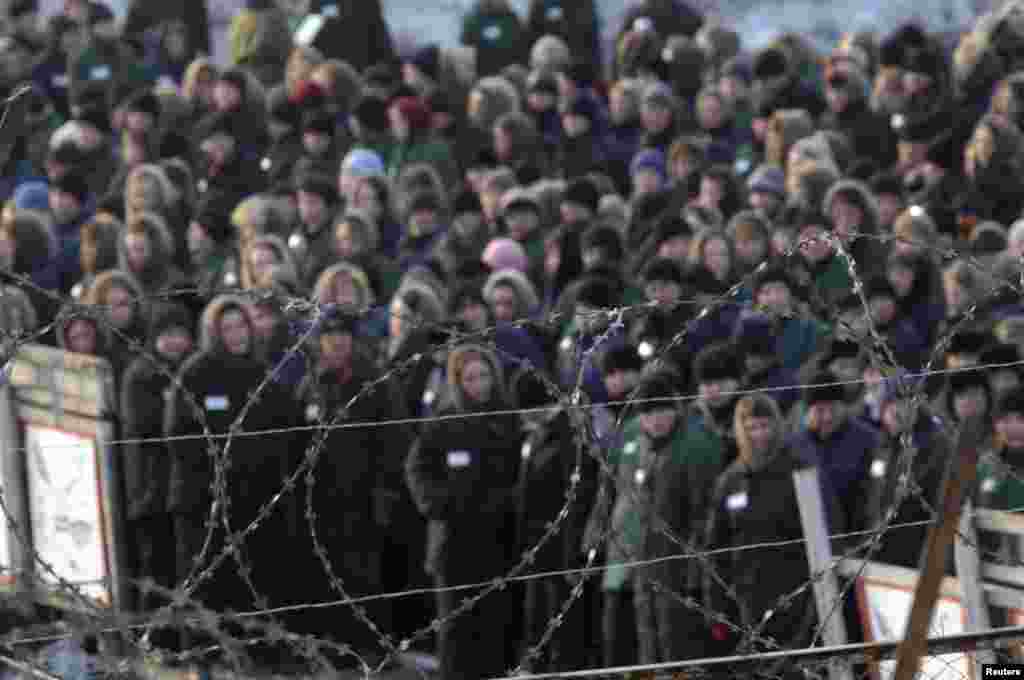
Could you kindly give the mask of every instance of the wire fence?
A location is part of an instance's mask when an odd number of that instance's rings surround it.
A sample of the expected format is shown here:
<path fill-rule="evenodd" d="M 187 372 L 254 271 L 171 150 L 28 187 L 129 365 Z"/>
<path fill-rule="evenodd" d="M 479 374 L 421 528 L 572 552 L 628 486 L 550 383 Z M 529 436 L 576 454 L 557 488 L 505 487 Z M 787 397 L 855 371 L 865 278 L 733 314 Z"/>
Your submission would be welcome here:
<path fill-rule="evenodd" d="M 191 568 L 170 588 L 146 581 L 132 582 L 134 594 L 154 597 L 162 604 L 140 614 L 105 607 L 41 555 L 4 489 L 0 503 L 11 536 L 29 556 L 25 566 L 74 607 L 59 632 L 42 633 L 33 625 L 0 638 L 0 663 L 33 677 L 60 677 L 35 656 L 39 646 L 76 641 L 105 674 L 119 677 L 142 673 L 147 662 L 208 667 L 228 677 L 254 677 L 266 655 L 288 653 L 302 673 L 314 675 L 352 664 L 366 677 L 380 675 L 436 637 L 450 634 L 454 622 L 479 616 L 483 605 L 508 598 L 511 589 L 531 583 L 558 584 L 557 595 L 508 674 L 517 677 L 742 677 L 826 677 L 837 660 L 854 663 L 861 677 L 889 677 L 883 658 L 895 643 L 885 642 L 836 649 L 819 646 L 826 621 L 814 621 L 799 644 L 776 637 L 808 607 L 810 590 L 824 573 L 813 573 L 795 588 L 776 593 L 758 620 L 744 615 L 749 606 L 722 570 L 722 558 L 802 546 L 800 538 L 707 548 L 690 532 L 652 515 L 644 530 L 669 547 L 658 557 L 617 560 L 608 555 L 630 554 L 609 502 L 595 514 L 594 540 L 581 548 L 577 567 L 552 569 L 538 567 L 545 549 L 573 533 L 579 522 L 588 467 L 595 469 L 593 495 L 598 499 L 618 496 L 645 505 L 641 484 L 623 484 L 619 470 L 608 455 L 608 442 L 622 435 L 635 406 L 653 401 L 699 407 L 704 398 L 694 393 L 647 400 L 634 393 L 609 403 L 587 403 L 584 376 L 601 351 L 621 335 L 632 318 L 665 307 L 651 302 L 581 314 L 589 336 L 572 347 L 573 381 L 560 384 L 542 369 L 509 354 L 496 339 L 497 326 L 475 332 L 457 331 L 410 317 L 402 321 L 444 337 L 365 380 L 335 407 L 320 409 L 310 423 L 286 422 L 284 426 L 251 427 L 252 419 L 269 422 L 278 380 L 290 360 L 315 361 L 309 346 L 333 311 L 315 300 L 242 291 L 241 304 L 273 304 L 288 320 L 293 333 L 286 352 L 265 375 L 246 381 L 245 403 L 224 423 L 212 424 L 207 393 L 193 393 L 199 378 L 166 365 L 152 350 L 110 323 L 103 310 L 57 298 L 63 309 L 53 324 L 27 333 L 5 336 L 3 366 L 11 368 L 24 347 L 79 318 L 90 318 L 132 354 L 146 359 L 170 386 L 191 431 L 157 437 L 112 437 L 110 446 L 161 444 L 180 461 L 184 445 L 192 443 L 190 464 L 209 466 L 209 488 L 199 490 L 205 503 L 187 517 L 198 530 Z M 415 430 L 420 447 L 430 434 L 552 412 L 567 415 L 573 455 L 566 485 L 542 532 L 490 577 L 386 592 L 347 582 L 354 570 L 342 561 L 368 558 L 363 551 L 343 548 L 348 535 L 319 495 L 339 480 L 324 476 L 334 435 L 367 431 L 366 447 L 389 432 Z M 529 674 L 561 639 L 596 578 L 627 570 L 651 600 L 669 604 L 724 633 L 741 656 L 593 670 L 564 669 L 552 674 Z M 376 419 L 361 410 L 426 363 L 472 343 L 540 380 L 552 405 L 537 408 L 512 407 Z M 966 258 L 968 265 L 990 279 L 991 290 L 944 331 L 921 369 L 904 373 L 885 333 L 875 325 L 867 293 L 848 243 L 831 236 L 823 237 L 843 260 L 861 306 L 862 329 L 833 316 L 836 331 L 864 345 L 881 381 L 898 382 L 916 415 L 927 400 L 926 378 L 1015 367 L 1022 361 L 947 368 L 943 362 L 949 344 L 968 324 L 989 318 L 991 300 L 1024 292 L 1024 280 L 995 280 L 986 266 Z M 840 559 L 866 565 L 903 530 L 931 526 L 937 514 L 928 506 L 930 520 L 897 522 L 903 504 L 928 501 L 913 474 L 903 474 L 880 521 L 870 528 L 833 535 Z M 955 636 L 939 625 L 920 677 L 974 677 L 973 651 L 986 645 L 1012 645 L 1024 637 L 1018 626 Z M 265 591 L 275 579 L 286 579 L 291 556 L 258 541 L 272 530 L 303 538 L 333 598 L 282 604 Z M 696 314 L 657 350 L 650 364 L 663 367 L 686 344 L 699 324 L 725 308 L 742 305 L 739 296 L 766 267 L 762 264 L 720 296 L 672 304 L 696 306 Z M 446 602 L 443 610 L 412 630 L 401 630 L 372 606 L 426 595 Z M 373 644 L 303 631 L 293 615 L 322 610 L 347 612 Z M 714 609 L 692 588 L 680 588 L 677 575 L 696 563 L 704 577 L 724 594 L 724 609 Z M 909 429 L 901 437 L 893 469 L 913 472 L 919 451 Z M 226 572 L 237 582 L 229 606 L 208 603 Z M 803 384 L 735 389 L 724 396 L 737 397 L 807 389 Z M 187 631 L 190 643 L 168 650 L 156 642 L 166 630 Z M 554 315 L 520 320 L 511 326 L 557 327 L 567 319 Z M 962 257 L 956 250 L 918 243 L 940 261 Z M 975 546 L 988 559 L 1019 567 L 1021 559 Z M 270 454 L 258 464 L 248 440 L 262 441 Z M 53 298 L 25 277 L 15 277 L 23 290 Z M 273 471 L 269 483 L 253 481 L 260 463 Z M 841 602 L 848 601 L 859 579 L 845 578 Z M 1017 469 L 995 457 L 1007 477 L 1018 479 Z M 28 446 L 4 449 L 4 457 L 30 453 Z M 806 238 L 791 245 L 787 257 L 810 244 Z M 839 380 L 828 386 L 846 387 L 870 381 Z M 16 593 L 10 597 L 12 610 L 27 606 Z M 597 412 L 614 422 L 600 432 Z M 282 517 L 288 512 L 300 522 L 284 527 Z M 895 237 L 860 235 L 892 245 Z M 469 514 L 482 511 L 482 504 L 460 508 Z M 195 291 L 177 291 L 163 297 L 183 297 Z M 346 310 L 366 317 L 371 310 Z M 792 318 L 817 318 L 801 311 Z"/>

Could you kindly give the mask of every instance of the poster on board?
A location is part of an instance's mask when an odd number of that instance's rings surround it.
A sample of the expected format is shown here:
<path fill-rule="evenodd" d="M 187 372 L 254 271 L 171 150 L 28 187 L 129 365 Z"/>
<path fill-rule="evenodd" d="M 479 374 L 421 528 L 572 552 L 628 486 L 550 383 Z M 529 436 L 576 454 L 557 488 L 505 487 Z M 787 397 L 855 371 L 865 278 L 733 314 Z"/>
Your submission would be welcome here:
<path fill-rule="evenodd" d="M 861 583 L 862 601 L 868 612 L 868 624 L 871 640 L 879 642 L 902 640 L 913 599 L 913 591 L 903 587 L 863 578 Z M 954 680 L 975 679 L 974 667 L 968 655 L 955 653 L 945 655 L 924 657 L 919 676 L 939 680 Z M 936 601 L 929 637 L 954 635 L 965 632 L 966 614 L 958 598 L 942 597 Z M 879 680 L 891 680 L 895 674 L 896 660 L 879 662 Z"/>
<path fill-rule="evenodd" d="M 103 599 L 107 598 L 104 530 L 95 443 L 92 438 L 59 430 L 28 424 L 25 429 L 29 510 L 31 517 L 34 548 L 39 557 L 52 568 L 56 576 L 79 588 L 84 595 Z M 56 577 L 39 568 L 38 575 L 45 581 L 53 582 Z"/>

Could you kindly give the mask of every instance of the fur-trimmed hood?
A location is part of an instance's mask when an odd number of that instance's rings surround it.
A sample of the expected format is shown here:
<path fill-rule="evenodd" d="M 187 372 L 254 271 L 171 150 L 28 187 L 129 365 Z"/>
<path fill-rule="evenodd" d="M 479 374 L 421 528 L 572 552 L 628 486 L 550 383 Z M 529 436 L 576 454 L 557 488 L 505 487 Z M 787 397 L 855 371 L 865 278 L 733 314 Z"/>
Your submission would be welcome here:
<path fill-rule="evenodd" d="M 337 279 L 341 276 L 348 276 L 353 282 L 362 300 L 356 305 L 360 309 L 365 309 L 375 305 L 375 295 L 368 276 L 362 268 L 355 264 L 348 262 L 343 262 L 331 266 L 324 270 L 318 278 L 314 290 L 314 297 L 319 304 L 334 304 L 333 291 Z"/>
<path fill-rule="evenodd" d="M 524 274 L 516 270 L 510 269 L 504 269 L 493 273 L 489 276 L 483 288 L 483 295 L 489 302 L 497 286 L 508 286 L 516 292 L 520 305 L 520 316 L 527 316 L 540 306 L 540 299 L 534 286 Z"/>
<path fill-rule="evenodd" d="M 353 209 L 346 212 L 336 220 L 336 224 L 347 223 L 357 232 L 356 236 L 361 240 L 364 249 L 363 254 L 369 254 L 376 253 L 379 247 L 380 239 L 379 227 L 376 220 L 367 212 Z"/>
<path fill-rule="evenodd" d="M 118 239 L 118 267 L 124 271 L 132 272 L 128 265 L 126 246 L 126 238 L 129 234 L 141 231 L 147 236 L 150 250 L 149 258 L 142 271 L 133 273 L 144 289 L 151 290 L 168 282 L 172 260 L 175 254 L 175 241 L 166 221 L 162 216 L 151 212 L 137 214 L 127 225 L 127 229 L 121 233 Z"/>
<path fill-rule="evenodd" d="M 222 353 L 226 351 L 220 332 L 220 321 L 224 313 L 232 309 L 237 309 L 242 312 L 251 329 L 251 319 L 248 312 L 248 301 L 240 296 L 228 294 L 222 294 L 215 297 L 204 309 L 200 318 L 200 330 L 199 347 L 202 352 L 209 353 Z M 253 338 L 250 347 L 250 356 L 254 356 L 255 348 L 255 338 Z"/>
<path fill-rule="evenodd" d="M 52 261 L 57 251 L 57 243 L 50 217 L 45 213 L 32 210 L 20 209 L 15 211 L 9 225 L 4 226 L 12 231 L 16 244 L 16 251 L 13 272 L 21 274 L 32 273 Z"/>
<path fill-rule="evenodd" d="M 461 373 L 464 367 L 468 363 L 469 355 L 477 355 L 490 365 L 494 379 L 491 401 L 491 405 L 504 403 L 506 390 L 505 382 L 501 364 L 493 352 L 484 346 L 473 344 L 468 344 L 457 347 L 449 353 L 446 369 L 447 377 L 448 397 L 455 408 L 458 412 L 466 412 L 471 409 L 461 383 Z"/>
<path fill-rule="evenodd" d="M 479 99 L 479 106 L 469 106 L 470 122 L 479 130 L 490 131 L 497 120 L 504 114 L 521 110 L 520 96 L 514 85 L 505 78 L 500 76 L 491 76 L 480 79 L 471 90 L 470 97 L 471 103 L 475 97 Z"/>
<path fill-rule="evenodd" d="M 878 202 L 868 187 L 862 182 L 854 180 L 842 180 L 835 183 L 826 194 L 821 208 L 826 215 L 830 215 L 833 204 L 837 197 L 841 196 L 850 202 L 858 206 L 864 214 L 863 222 L 860 226 L 861 233 L 870 234 L 875 234 L 879 231 L 880 217 Z"/>

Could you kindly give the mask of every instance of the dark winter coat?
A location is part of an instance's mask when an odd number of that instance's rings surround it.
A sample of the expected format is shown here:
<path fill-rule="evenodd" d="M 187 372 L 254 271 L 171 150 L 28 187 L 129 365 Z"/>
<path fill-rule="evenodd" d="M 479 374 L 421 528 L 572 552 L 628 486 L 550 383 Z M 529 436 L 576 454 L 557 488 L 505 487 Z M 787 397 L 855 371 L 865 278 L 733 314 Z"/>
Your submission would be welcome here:
<path fill-rule="evenodd" d="M 311 45 L 328 59 L 336 59 L 347 62 L 358 72 L 362 72 L 370 66 L 380 63 L 395 63 L 397 56 L 389 28 L 385 18 L 381 0 L 314 0 L 310 11 L 320 14 L 326 21 Z"/>
<path fill-rule="evenodd" d="M 775 610 L 761 632 L 761 637 L 773 639 L 785 648 L 802 648 L 809 642 L 815 620 L 814 601 L 810 590 L 804 590 L 785 609 L 778 606 L 779 598 L 795 592 L 811 578 L 804 546 L 798 542 L 776 548 L 754 561 L 742 551 L 721 553 L 710 558 L 712 566 L 725 584 L 735 589 L 736 601 L 732 600 L 708 573 L 704 579 L 704 605 L 712 611 L 720 612 L 746 630 L 759 625 L 771 610 Z M 736 461 L 725 470 L 715 484 L 706 530 L 705 550 L 721 550 L 765 542 L 799 541 L 804 535 L 792 474 L 803 465 L 790 450 L 784 448 L 765 468 L 754 472 L 742 461 Z"/>

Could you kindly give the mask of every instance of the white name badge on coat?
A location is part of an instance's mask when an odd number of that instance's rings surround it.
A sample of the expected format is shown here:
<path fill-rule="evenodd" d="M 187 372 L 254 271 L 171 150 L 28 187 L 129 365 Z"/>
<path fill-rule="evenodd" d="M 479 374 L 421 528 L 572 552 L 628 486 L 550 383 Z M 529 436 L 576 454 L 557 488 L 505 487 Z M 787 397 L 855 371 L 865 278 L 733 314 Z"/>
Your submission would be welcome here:
<path fill-rule="evenodd" d="M 60 89 L 66 89 L 69 84 L 69 78 L 66 74 L 63 73 L 55 75 L 51 78 L 51 83 L 53 87 Z"/>
<path fill-rule="evenodd" d="M 325 17 L 330 18 L 335 18 L 339 16 L 339 9 L 337 4 L 333 4 L 324 5 L 321 9 L 320 14 Z"/>
<path fill-rule="evenodd" d="M 502 37 L 502 30 L 500 26 L 496 25 L 490 25 L 483 30 L 482 34 L 485 39 L 489 41 L 496 41 Z"/>
<path fill-rule="evenodd" d="M 992 478 L 987 478 L 982 482 L 981 487 L 982 492 L 986 493 L 990 493 L 994 491 L 996 487 L 996 481 Z"/>
<path fill-rule="evenodd" d="M 623 449 L 623 452 L 628 455 L 631 455 L 635 453 L 637 449 L 637 444 L 634 440 L 626 443 Z"/>
<path fill-rule="evenodd" d="M 471 461 L 471 454 L 467 451 L 452 451 L 447 454 L 447 464 L 449 468 L 457 469 L 469 466 Z"/>
<path fill-rule="evenodd" d="M 207 396 L 205 399 L 205 407 L 207 411 L 224 411 L 228 409 L 229 401 L 227 396 Z"/>
<path fill-rule="evenodd" d="M 293 35 L 293 40 L 296 45 L 303 46 L 308 46 L 313 42 L 319 33 L 325 22 L 325 18 L 319 14 L 311 14 L 304 19 Z"/>
<path fill-rule="evenodd" d="M 564 15 L 563 7 L 559 6 L 552 6 L 547 9 L 546 16 L 549 21 L 558 21 L 562 19 Z"/>
<path fill-rule="evenodd" d="M 172 400 L 174 393 L 172 388 L 168 388 L 162 391 L 162 396 L 164 403 L 168 403 Z"/>
<path fill-rule="evenodd" d="M 636 469 L 634 476 L 635 483 L 638 485 L 643 485 L 646 479 L 646 471 L 643 469 Z"/>
<path fill-rule="evenodd" d="M 523 460 L 529 459 L 532 452 L 532 445 L 529 441 L 523 444 L 521 451 L 521 456 Z"/>
<path fill-rule="evenodd" d="M 315 422 L 319 420 L 321 412 L 319 405 L 314 403 L 307 406 L 305 415 L 308 422 Z"/>
<path fill-rule="evenodd" d="M 90 80 L 106 80 L 110 79 L 112 72 L 110 66 L 106 65 L 98 65 L 90 68 Z"/>
<path fill-rule="evenodd" d="M 749 500 L 747 492 L 738 492 L 728 496 L 726 499 L 726 508 L 731 511 L 737 511 L 747 509 L 749 502 Z"/>
<path fill-rule="evenodd" d="M 878 459 L 872 462 L 870 470 L 871 477 L 880 478 L 885 475 L 887 467 L 886 460 Z"/>

